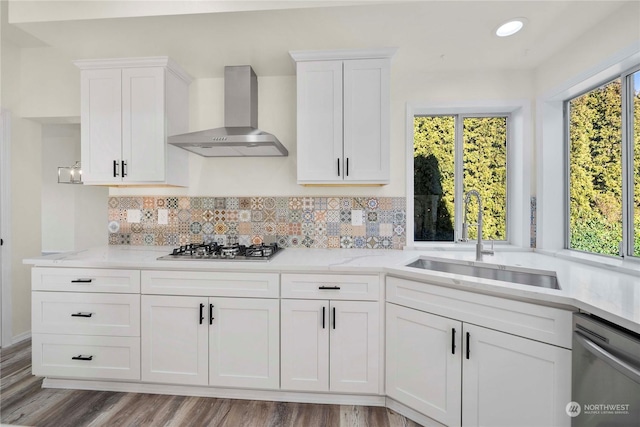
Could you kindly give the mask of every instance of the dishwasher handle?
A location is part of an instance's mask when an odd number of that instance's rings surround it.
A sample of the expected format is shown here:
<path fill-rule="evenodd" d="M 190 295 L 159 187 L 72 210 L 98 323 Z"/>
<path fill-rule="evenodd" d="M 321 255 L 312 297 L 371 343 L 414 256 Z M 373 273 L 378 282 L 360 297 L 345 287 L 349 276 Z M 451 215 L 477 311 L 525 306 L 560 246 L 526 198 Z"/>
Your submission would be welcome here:
<path fill-rule="evenodd" d="M 628 377 L 640 385 L 640 370 L 622 360 L 583 336 L 580 333 L 574 332 L 574 339 L 594 356 Z"/>

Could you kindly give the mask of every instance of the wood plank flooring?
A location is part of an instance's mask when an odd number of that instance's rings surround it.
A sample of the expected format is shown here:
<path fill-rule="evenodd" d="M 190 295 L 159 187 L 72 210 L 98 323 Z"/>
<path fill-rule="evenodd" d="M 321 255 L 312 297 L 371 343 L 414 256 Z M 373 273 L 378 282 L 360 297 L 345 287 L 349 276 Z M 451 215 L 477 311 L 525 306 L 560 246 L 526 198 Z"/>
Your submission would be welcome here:
<path fill-rule="evenodd" d="M 279 427 L 283 426 L 300 427 L 421 427 L 415 423 L 386 408 L 343 405 L 328 405 L 272 402 L 113 392 L 42 389 L 42 378 L 31 376 L 31 341 L 28 340 L 0 350 L 0 422 L 7 425 L 66 427 L 91 426 L 152 426 Z"/>

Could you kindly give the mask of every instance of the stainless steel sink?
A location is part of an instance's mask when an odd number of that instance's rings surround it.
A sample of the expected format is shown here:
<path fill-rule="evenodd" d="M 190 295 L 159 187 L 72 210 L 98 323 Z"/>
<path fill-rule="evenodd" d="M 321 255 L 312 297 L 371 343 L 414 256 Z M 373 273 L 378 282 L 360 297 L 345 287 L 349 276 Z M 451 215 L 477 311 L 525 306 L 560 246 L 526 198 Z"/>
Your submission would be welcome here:
<path fill-rule="evenodd" d="M 479 278 L 490 279 L 539 287 L 553 289 L 560 289 L 555 273 L 550 271 L 545 271 L 495 265 L 488 264 L 484 265 L 470 265 L 462 262 L 439 260 L 425 258 L 421 258 L 407 265 L 407 267 L 410 267 L 475 277 Z"/>

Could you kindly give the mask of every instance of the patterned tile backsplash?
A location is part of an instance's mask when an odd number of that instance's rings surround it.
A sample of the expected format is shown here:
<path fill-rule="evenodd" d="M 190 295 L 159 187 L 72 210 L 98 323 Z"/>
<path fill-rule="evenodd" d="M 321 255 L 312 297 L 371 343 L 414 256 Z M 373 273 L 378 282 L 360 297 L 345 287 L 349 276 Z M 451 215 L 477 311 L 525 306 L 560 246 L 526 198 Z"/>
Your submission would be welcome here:
<path fill-rule="evenodd" d="M 147 197 L 110 197 L 108 203 L 109 245 L 160 245 L 177 246 L 189 243 L 216 242 L 223 244 L 238 243 L 244 245 L 275 242 L 284 247 L 401 249 L 406 244 L 406 199 L 402 197 L 160 197 L 151 196 Z M 363 218 L 352 221 L 352 211 L 360 211 Z"/>

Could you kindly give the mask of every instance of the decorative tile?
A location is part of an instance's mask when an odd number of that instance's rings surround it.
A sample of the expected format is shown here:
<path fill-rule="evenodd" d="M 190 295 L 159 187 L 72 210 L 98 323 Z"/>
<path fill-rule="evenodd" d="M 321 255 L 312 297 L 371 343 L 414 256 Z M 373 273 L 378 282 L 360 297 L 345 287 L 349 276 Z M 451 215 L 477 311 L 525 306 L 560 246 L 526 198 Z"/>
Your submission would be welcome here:
<path fill-rule="evenodd" d="M 215 199 L 212 197 L 205 197 L 203 198 L 202 199 L 202 209 L 212 210 L 215 209 Z"/>
<path fill-rule="evenodd" d="M 266 209 L 262 211 L 263 215 L 263 221 L 268 222 L 276 222 L 277 220 L 276 218 L 276 214 L 275 210 L 266 210 Z"/>
<path fill-rule="evenodd" d="M 254 222 L 263 222 L 263 211 L 261 210 L 252 210 L 251 213 L 251 221 Z"/>
<path fill-rule="evenodd" d="M 320 197 L 322 198 L 315 198 L 314 201 L 314 208 L 316 211 L 323 211 L 328 209 L 328 198 L 324 197 Z"/>
<path fill-rule="evenodd" d="M 310 210 L 314 209 L 314 198 L 308 197 L 304 197 L 302 200 L 302 209 L 305 210 Z"/>
<path fill-rule="evenodd" d="M 213 234 L 214 232 L 214 224 L 211 222 L 205 222 L 202 224 L 201 231 L 202 233 L 207 235 L 209 234 Z"/>
<path fill-rule="evenodd" d="M 225 209 L 226 202 L 225 198 L 216 197 L 214 200 L 214 208 L 220 210 Z"/>
<path fill-rule="evenodd" d="M 228 232 L 228 227 L 224 222 L 218 221 L 220 222 L 216 222 L 214 226 L 214 232 L 216 235 L 220 235 L 225 234 Z"/>
<path fill-rule="evenodd" d="M 277 233 L 277 228 L 275 223 L 273 222 L 266 222 L 264 225 L 264 234 L 267 235 L 276 235 Z"/>
<path fill-rule="evenodd" d="M 353 248 L 353 237 L 351 236 L 340 236 L 340 248 L 344 248 L 346 249 Z"/>
<path fill-rule="evenodd" d="M 167 198 L 167 203 L 166 207 L 169 209 L 178 209 L 178 198 L 176 197 L 171 197 Z"/>
<path fill-rule="evenodd" d="M 339 210 L 341 207 L 339 198 L 328 198 L 327 201 L 327 209 L 332 210 Z"/>
<path fill-rule="evenodd" d="M 239 211 L 238 212 L 238 218 L 240 222 L 251 222 L 251 211 L 249 210 L 241 210 Z"/>
<path fill-rule="evenodd" d="M 251 208 L 251 198 L 243 197 L 241 198 L 239 198 L 239 209 L 244 210 L 250 210 Z"/>
<path fill-rule="evenodd" d="M 297 197 L 293 197 L 289 199 L 288 208 L 291 210 L 301 210 L 302 208 L 302 198 Z"/>
<path fill-rule="evenodd" d="M 266 243 L 277 243 L 284 247 L 288 246 L 308 248 L 352 248 L 401 249 L 406 243 L 406 221 L 405 198 L 381 197 L 266 197 L 262 196 L 248 197 L 158 197 L 152 196 L 126 197 L 109 197 L 107 206 L 109 245 L 158 245 L 177 246 L 182 244 L 208 242 L 250 244 L 258 241 Z M 360 226 L 351 226 L 351 209 L 359 209 L 364 211 L 364 224 Z M 127 209 L 140 209 L 141 223 L 127 223 Z M 168 209 L 168 224 L 157 223 L 158 209 Z M 535 245 L 535 202 L 532 197 L 532 246 Z"/>
<path fill-rule="evenodd" d="M 367 208 L 371 210 L 373 210 L 378 209 L 378 204 L 379 206 L 378 199 L 374 198 L 371 198 L 367 200 Z"/>
<path fill-rule="evenodd" d="M 340 248 L 340 237 L 338 236 L 329 236 L 327 239 L 327 247 L 330 248 Z"/>
<path fill-rule="evenodd" d="M 227 197 L 225 200 L 225 208 L 228 210 L 238 210 L 239 208 L 239 199 L 236 197 Z"/>
<path fill-rule="evenodd" d="M 265 198 L 264 199 L 264 209 L 267 210 L 271 210 L 275 211 L 276 207 L 276 199 L 272 197 L 267 197 Z"/>

